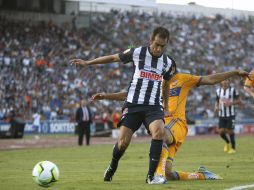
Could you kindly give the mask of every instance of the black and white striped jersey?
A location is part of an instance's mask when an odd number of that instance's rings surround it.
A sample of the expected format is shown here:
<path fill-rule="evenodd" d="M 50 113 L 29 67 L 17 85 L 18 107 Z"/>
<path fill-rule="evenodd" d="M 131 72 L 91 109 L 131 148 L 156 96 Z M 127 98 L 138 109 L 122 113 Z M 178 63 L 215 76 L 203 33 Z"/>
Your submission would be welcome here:
<path fill-rule="evenodd" d="M 128 94 L 126 100 L 126 102 L 134 104 L 151 105 L 162 105 L 162 97 L 161 99 L 162 91 L 162 79 L 169 80 L 172 73 L 171 72 L 172 68 L 172 64 L 175 64 L 174 60 L 170 58 L 165 54 L 163 54 L 159 57 L 152 56 L 150 52 L 149 47 L 143 46 L 144 47 L 132 48 L 127 50 L 119 54 L 120 59 L 125 63 L 132 62 L 134 66 L 134 72 L 128 90 Z"/>
<path fill-rule="evenodd" d="M 239 98 L 239 93 L 234 87 L 230 87 L 225 90 L 222 88 L 220 88 L 216 90 L 216 95 L 217 101 L 219 104 L 219 117 L 228 117 L 235 116 L 235 106 L 233 105 L 229 106 L 225 106 L 225 103 L 228 102 L 232 102 L 237 99 Z"/>

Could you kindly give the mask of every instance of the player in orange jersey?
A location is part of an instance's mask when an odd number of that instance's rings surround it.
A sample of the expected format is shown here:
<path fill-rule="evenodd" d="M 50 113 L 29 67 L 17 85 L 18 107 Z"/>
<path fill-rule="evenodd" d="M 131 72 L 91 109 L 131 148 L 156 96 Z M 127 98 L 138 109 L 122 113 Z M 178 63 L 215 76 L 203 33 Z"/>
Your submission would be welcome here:
<path fill-rule="evenodd" d="M 249 76 L 247 72 L 239 70 L 232 71 L 205 76 L 199 76 L 188 74 L 178 73 L 175 68 L 175 73 L 169 82 L 170 92 L 163 91 L 164 94 L 168 94 L 169 100 L 169 105 L 165 109 L 169 110 L 170 116 L 165 118 L 164 136 L 164 141 L 163 148 L 158 166 L 155 174 L 158 178 L 165 177 L 169 180 L 181 180 L 198 179 L 202 180 L 209 179 L 221 179 L 221 177 L 207 170 L 203 166 L 198 169 L 198 171 L 193 173 L 172 171 L 172 167 L 174 158 L 178 150 L 183 143 L 187 134 L 188 130 L 185 114 L 185 111 L 187 96 L 190 90 L 195 87 L 202 85 L 211 85 L 219 83 L 224 80 L 231 77 L 236 76 L 240 76 L 244 77 Z M 121 92 L 119 93 L 99 93 L 92 96 L 92 100 L 110 99 L 111 100 L 126 100 L 126 92 Z"/>
<path fill-rule="evenodd" d="M 244 89 L 254 100 L 254 71 L 253 69 L 250 73 L 250 77 L 245 80 Z"/>

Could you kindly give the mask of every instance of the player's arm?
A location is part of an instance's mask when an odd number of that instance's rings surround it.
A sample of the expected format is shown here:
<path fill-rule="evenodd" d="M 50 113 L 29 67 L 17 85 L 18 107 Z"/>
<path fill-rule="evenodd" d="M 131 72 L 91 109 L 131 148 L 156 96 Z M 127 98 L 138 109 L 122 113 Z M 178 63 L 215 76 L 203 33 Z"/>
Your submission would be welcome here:
<path fill-rule="evenodd" d="M 127 93 L 128 92 L 119 92 L 115 93 L 98 93 L 93 95 L 91 99 L 92 101 L 103 100 L 105 100 L 103 99 L 109 100 L 124 101 L 126 99 Z"/>
<path fill-rule="evenodd" d="M 217 113 L 219 109 L 219 97 L 217 93 L 216 94 L 216 100 L 214 108 L 214 112 Z"/>
<path fill-rule="evenodd" d="M 163 75 L 162 88 L 163 108 L 164 106 L 164 116 L 166 117 L 170 116 L 168 105 L 169 105 L 169 82 L 171 78 L 175 73 L 176 75 L 176 64 L 174 60 L 175 59 L 170 58 L 170 59 L 172 62 L 171 66 L 167 72 Z"/>
<path fill-rule="evenodd" d="M 87 60 L 78 59 L 74 59 L 70 60 L 70 63 L 74 65 L 78 65 L 85 66 L 99 64 L 105 64 L 115 62 L 119 62 L 120 60 L 119 54 L 112 54 L 114 55 L 109 55 L 96 58 L 92 60 L 86 61 Z"/>
<path fill-rule="evenodd" d="M 164 77 L 164 80 L 162 82 L 162 95 L 163 99 L 164 115 L 165 117 L 169 117 L 170 116 L 169 107 L 168 109 L 169 101 L 169 80 L 166 80 L 168 79 Z"/>
<path fill-rule="evenodd" d="M 85 66 L 99 64 L 106 64 L 115 62 L 119 62 L 121 61 L 125 63 L 131 62 L 133 60 L 133 56 L 134 48 L 130 48 L 132 49 L 128 49 L 121 53 L 117 54 L 109 55 L 96 58 L 92 60 L 87 61 L 80 59 L 74 59 L 70 60 L 70 62 L 71 64 Z"/>
<path fill-rule="evenodd" d="M 226 101 L 225 106 L 230 106 L 234 105 L 243 106 L 243 105 L 238 92 L 235 90 L 234 90 L 233 94 L 234 98 L 232 102 L 230 101 L 231 102 L 227 102 Z"/>
<path fill-rule="evenodd" d="M 215 103 L 214 110 L 214 112 L 217 112 L 219 109 L 219 104 L 217 100 Z"/>
<path fill-rule="evenodd" d="M 221 82 L 225 80 L 234 76 L 248 77 L 249 75 L 249 73 L 245 71 L 241 70 L 236 70 L 232 71 L 220 73 L 215 74 L 211 75 L 204 76 L 202 77 L 200 82 L 199 85 L 213 85 Z"/>
<path fill-rule="evenodd" d="M 230 104 L 235 105 L 241 105 L 242 103 L 242 102 L 239 95 L 238 95 L 235 100 Z"/>
<path fill-rule="evenodd" d="M 169 81 L 167 80 L 163 80 L 162 85 L 162 92 L 163 102 L 163 106 L 165 110 L 168 110 L 169 94 Z"/>

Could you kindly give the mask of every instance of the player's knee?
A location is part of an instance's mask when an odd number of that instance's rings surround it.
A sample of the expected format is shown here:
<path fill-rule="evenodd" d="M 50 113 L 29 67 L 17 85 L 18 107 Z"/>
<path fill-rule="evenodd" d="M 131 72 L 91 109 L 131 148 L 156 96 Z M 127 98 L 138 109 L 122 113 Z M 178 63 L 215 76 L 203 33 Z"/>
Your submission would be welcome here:
<path fill-rule="evenodd" d="M 164 131 L 162 127 L 156 127 L 155 129 L 151 131 L 152 135 L 152 138 L 155 139 L 163 139 L 163 137 Z"/>
<path fill-rule="evenodd" d="M 153 139 L 163 139 L 164 135 L 164 124 L 162 120 L 157 120 L 153 122 L 149 125 L 149 130 L 151 133 Z"/>
<path fill-rule="evenodd" d="M 166 143 L 168 147 L 172 144 L 173 144 L 174 140 L 174 136 L 173 138 L 172 134 L 167 134 L 165 140 L 164 140 Z"/>

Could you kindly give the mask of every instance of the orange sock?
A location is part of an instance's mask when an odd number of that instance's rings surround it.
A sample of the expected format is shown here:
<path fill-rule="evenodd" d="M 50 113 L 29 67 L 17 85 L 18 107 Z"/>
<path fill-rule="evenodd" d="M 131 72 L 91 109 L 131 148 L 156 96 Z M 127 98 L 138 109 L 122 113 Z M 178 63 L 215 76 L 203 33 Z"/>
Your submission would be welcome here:
<path fill-rule="evenodd" d="M 160 160 L 156 169 L 156 170 L 155 174 L 157 175 L 161 175 L 165 176 L 165 172 L 166 162 L 168 155 L 168 148 L 166 144 L 164 142 L 162 149 L 161 155 L 160 156 Z"/>
<path fill-rule="evenodd" d="M 191 172 L 193 173 L 187 172 L 175 172 L 177 171 L 173 172 L 175 177 L 176 175 L 179 181 L 180 180 L 205 180 L 205 176 L 201 173 L 197 172 Z"/>

